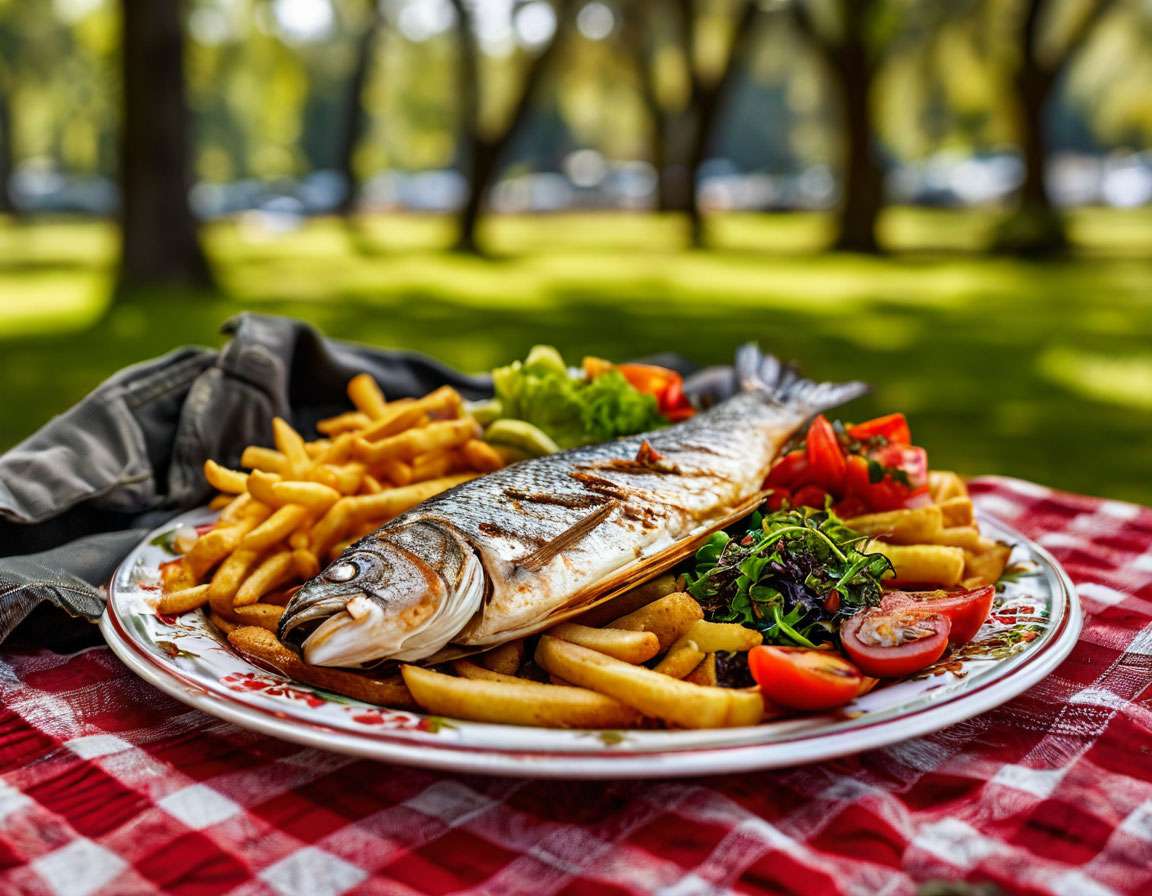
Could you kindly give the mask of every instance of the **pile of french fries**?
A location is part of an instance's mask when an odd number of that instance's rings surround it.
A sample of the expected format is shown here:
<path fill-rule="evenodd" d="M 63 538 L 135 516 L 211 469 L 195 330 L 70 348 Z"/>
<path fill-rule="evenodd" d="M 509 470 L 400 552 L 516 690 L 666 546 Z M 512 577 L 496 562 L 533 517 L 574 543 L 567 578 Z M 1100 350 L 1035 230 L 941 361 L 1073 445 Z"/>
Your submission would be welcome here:
<path fill-rule="evenodd" d="M 275 632 L 293 588 L 311 577 L 355 540 L 375 530 L 388 519 L 451 487 L 504 465 L 502 455 L 479 438 L 481 430 L 454 389 L 445 386 L 421 398 L 387 401 L 376 382 L 365 373 L 351 379 L 347 391 L 355 410 L 320 422 L 317 427 L 323 437 L 308 441 L 280 417 L 273 420 L 274 447 L 248 446 L 240 460 L 248 472 L 226 468 L 209 459 L 203 469 L 210 484 L 220 492 L 210 506 L 220 511 L 215 526 L 191 540 L 175 541 L 186 553 L 162 568 L 163 593 L 156 610 L 167 615 L 177 615 L 207 606 L 211 621 L 227 633 L 239 625 L 256 625 Z"/>
<path fill-rule="evenodd" d="M 628 728 L 645 727 L 710 728 L 754 725 L 773 715 L 756 688 L 727 688 L 716 685 L 716 652 L 744 652 L 761 643 L 760 633 L 739 624 L 705 622 L 701 607 L 690 595 L 675 590 L 676 580 L 666 575 L 574 621 L 555 626 L 537 639 L 512 641 L 476 657 L 458 660 L 437 670 L 404 664 L 398 674 L 384 676 L 309 666 L 265 629 L 249 625 L 230 632 L 229 642 L 250 660 L 304 683 L 373 703 L 418 709 L 436 715 L 481 722 L 559 728 Z M 603 621 L 605 612 L 616 613 L 631 606 L 637 607 L 621 616 Z"/>
<path fill-rule="evenodd" d="M 863 515 L 845 521 L 849 527 L 873 538 L 865 551 L 884 553 L 893 564 L 895 574 L 890 584 L 973 588 L 995 583 L 1004 571 L 1011 553 L 1011 546 L 984 537 L 980 532 L 966 484 L 955 472 L 932 471 L 929 478 L 932 503 L 923 507 Z"/>

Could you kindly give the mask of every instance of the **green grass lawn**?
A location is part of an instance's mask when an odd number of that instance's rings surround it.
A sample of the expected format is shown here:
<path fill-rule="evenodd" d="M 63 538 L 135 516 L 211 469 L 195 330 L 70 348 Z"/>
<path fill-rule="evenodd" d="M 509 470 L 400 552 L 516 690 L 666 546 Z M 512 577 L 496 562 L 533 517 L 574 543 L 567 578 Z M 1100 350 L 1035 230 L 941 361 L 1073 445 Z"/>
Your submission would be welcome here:
<path fill-rule="evenodd" d="M 883 223 L 888 242 L 902 253 L 884 259 L 818 254 L 828 223 L 820 216 L 731 216 L 715 222 L 715 251 L 683 252 L 679 222 L 648 215 L 499 219 L 488 234 L 496 257 L 482 261 L 444 253 L 448 225 L 441 218 L 385 217 L 368 221 L 354 251 L 342 226 L 325 220 L 277 237 L 246 221 L 216 226 L 208 235 L 227 295 L 155 295 L 109 310 L 104 307 L 115 236 L 103 223 L 58 222 L 0 227 L 0 447 L 12 444 L 119 367 L 188 342 L 216 344 L 219 323 L 243 308 L 307 318 L 334 336 L 425 351 L 466 369 L 482 369 L 521 355 L 535 342 L 555 343 L 575 361 L 585 352 L 620 358 L 673 348 L 701 363 L 725 362 L 738 342 L 751 338 L 821 378 L 858 377 L 874 383 L 875 393 L 848 411 L 854 416 L 905 408 L 936 466 L 1015 475 L 1075 490 L 1152 503 L 1152 213 L 1083 211 L 1072 220 L 1080 251 L 1075 259 L 1041 264 L 979 256 L 971 251 L 987 237 L 995 219 L 979 214 L 896 210 Z"/>

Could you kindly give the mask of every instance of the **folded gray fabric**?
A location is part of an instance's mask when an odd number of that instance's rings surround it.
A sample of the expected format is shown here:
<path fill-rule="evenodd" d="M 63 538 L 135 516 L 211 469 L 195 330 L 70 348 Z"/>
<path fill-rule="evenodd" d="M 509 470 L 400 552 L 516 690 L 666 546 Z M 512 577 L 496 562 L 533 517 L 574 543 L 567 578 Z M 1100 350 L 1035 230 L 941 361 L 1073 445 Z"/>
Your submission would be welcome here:
<path fill-rule="evenodd" d="M 144 533 L 175 514 L 205 503 L 212 493 L 201 472 L 207 458 L 235 465 L 245 444 L 272 444 L 271 419 L 278 414 L 309 433 L 319 419 L 347 410 L 346 383 L 353 375 L 367 370 L 389 395 L 417 395 L 449 383 L 471 399 L 489 394 L 488 378 L 466 376 L 415 353 L 376 350 L 325 339 L 307 325 L 283 318 L 244 313 L 224 326 L 232 338 L 224 349 L 186 348 L 119 372 L 76 406 L 0 457 L 0 642 L 37 606 L 46 600 L 73 616 L 94 621 L 103 609 L 102 585 Z"/>
<path fill-rule="evenodd" d="M 378 350 L 327 339 L 303 322 L 245 313 L 224 325 L 232 340 L 221 350 L 185 348 L 117 373 L 76 406 L 0 457 L 0 643 L 38 606 L 47 602 L 74 617 L 97 620 L 103 608 L 103 587 L 121 560 L 148 532 L 176 514 L 204 504 L 212 493 L 201 472 L 208 457 L 235 467 L 246 444 L 272 444 L 271 418 L 282 416 L 303 432 L 312 432 L 318 420 L 348 410 L 346 383 L 356 373 L 370 372 L 389 396 L 419 395 L 448 383 L 470 399 L 491 394 L 487 376 L 467 376 L 416 353 Z M 714 400 L 733 391 L 731 368 L 714 368 L 694 376 L 687 391 Z M 684 361 L 671 355 L 650 359 L 687 372 Z"/>

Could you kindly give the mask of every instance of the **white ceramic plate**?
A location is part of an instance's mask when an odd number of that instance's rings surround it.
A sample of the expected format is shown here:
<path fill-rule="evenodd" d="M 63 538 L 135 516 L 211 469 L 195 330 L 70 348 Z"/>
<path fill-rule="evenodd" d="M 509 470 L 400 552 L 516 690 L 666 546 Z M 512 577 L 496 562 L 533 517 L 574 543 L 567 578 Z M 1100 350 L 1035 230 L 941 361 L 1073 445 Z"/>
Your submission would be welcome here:
<path fill-rule="evenodd" d="M 990 620 L 961 655 L 915 679 L 878 688 L 837 714 L 817 715 L 745 728 L 698 731 L 586 731 L 515 727 L 453 720 L 376 707 L 299 684 L 255 666 L 234 652 L 200 611 L 172 619 L 155 615 L 160 564 L 174 557 L 164 546 L 177 526 L 209 523 L 214 516 L 207 510 L 188 513 L 153 533 L 129 556 L 115 574 L 101 628 L 111 648 L 137 675 L 180 701 L 238 725 L 306 745 L 373 759 L 456 771 L 532 777 L 635 778 L 713 774 L 795 765 L 859 752 L 942 729 L 1007 702 L 1049 674 L 1070 652 L 1082 627 L 1079 600 L 1066 574 L 1047 552 L 1004 525 L 981 516 L 984 532 L 1015 544 L 1012 562 L 1022 574 L 999 595 Z"/>

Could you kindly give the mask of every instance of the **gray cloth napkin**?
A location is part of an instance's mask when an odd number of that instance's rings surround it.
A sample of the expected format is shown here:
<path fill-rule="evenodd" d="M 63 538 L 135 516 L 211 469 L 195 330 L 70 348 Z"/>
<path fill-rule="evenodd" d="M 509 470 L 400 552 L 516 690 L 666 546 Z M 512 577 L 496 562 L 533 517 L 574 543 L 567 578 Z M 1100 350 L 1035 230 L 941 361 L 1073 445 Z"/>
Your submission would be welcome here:
<path fill-rule="evenodd" d="M 378 350 L 327 339 L 304 323 L 278 317 L 244 313 L 224 325 L 232 340 L 220 351 L 188 347 L 119 372 L 73 408 L 0 457 L 0 643 L 42 603 L 84 620 L 97 620 L 104 607 L 103 587 L 123 557 L 151 530 L 176 514 L 204 504 L 213 494 L 201 472 L 208 457 L 235 467 L 246 444 L 272 444 L 271 418 L 282 415 L 302 432 L 312 433 L 317 420 L 349 410 L 346 382 L 358 372 L 370 372 L 389 396 L 419 395 L 448 383 L 470 399 L 491 394 L 487 376 L 467 376 L 416 353 Z M 714 368 L 693 376 L 686 389 L 709 402 L 732 392 L 731 368 Z M 42 610 L 32 643 L 42 643 L 46 632 L 75 642 L 59 625 L 59 612 L 46 619 Z M 686 363 L 673 355 L 650 359 L 686 371 Z"/>

